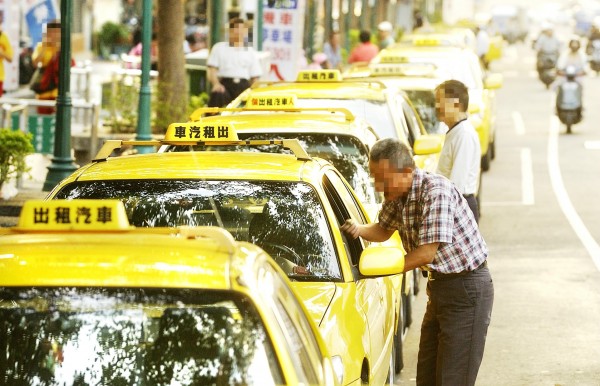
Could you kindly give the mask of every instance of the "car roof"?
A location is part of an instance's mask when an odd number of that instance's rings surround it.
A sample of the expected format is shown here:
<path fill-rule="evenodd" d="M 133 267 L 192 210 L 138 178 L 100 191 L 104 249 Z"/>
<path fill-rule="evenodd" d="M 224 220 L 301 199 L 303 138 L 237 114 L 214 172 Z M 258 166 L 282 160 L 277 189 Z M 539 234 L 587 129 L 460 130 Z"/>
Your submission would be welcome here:
<path fill-rule="evenodd" d="M 222 116 L 214 116 L 201 118 L 204 123 L 218 122 L 225 120 L 236 126 L 235 127 L 239 134 L 249 130 L 255 133 L 283 132 L 310 133 L 337 134 L 348 135 L 356 137 L 363 141 L 365 137 L 365 132 L 369 126 L 365 121 L 355 118 L 351 120 L 347 120 L 342 116 L 331 114 L 319 114 L 300 112 L 282 112 L 266 113 L 263 111 L 257 111 L 240 114 L 234 114 Z"/>
<path fill-rule="evenodd" d="M 226 175 L 228 179 L 251 180 L 276 180 L 299 181 L 303 180 L 314 171 L 320 169 L 325 161 L 316 159 L 308 160 L 299 160 L 293 155 L 246 152 L 208 151 L 192 151 L 188 152 L 175 152 L 137 155 L 108 158 L 99 162 L 94 162 L 84 167 L 69 178 L 70 180 L 87 181 L 93 180 L 150 179 L 218 179 Z"/>
<path fill-rule="evenodd" d="M 233 289 L 236 285 L 236 278 L 249 270 L 238 268 L 253 264 L 257 256 L 263 254 L 261 249 L 251 244 L 236 241 L 226 230 L 216 227 L 144 228 L 129 227 L 124 206 L 120 213 L 114 209 L 112 216 L 126 219 L 106 229 L 91 228 L 79 220 L 68 225 L 49 222 L 43 223 L 20 219 L 18 227 L 1 229 L 0 250 L 5 251 L 0 263 L 3 274 L 0 280 L 0 286 L 80 286 L 176 288 Z M 28 201 L 22 210 L 21 218 L 28 213 L 49 208 L 49 214 L 58 208 L 70 208 L 72 220 L 76 208 L 82 208 L 92 201 L 108 205 L 116 200 L 53 200 L 53 201 Z"/>
<path fill-rule="evenodd" d="M 345 81 L 333 82 L 291 82 L 259 83 L 254 86 L 243 94 L 243 98 L 248 98 L 253 95 L 270 94 L 268 95 L 281 94 L 292 94 L 301 99 L 363 99 L 377 101 L 385 101 L 385 95 L 381 90 L 386 88 L 377 82 L 366 80 L 352 82 Z"/>

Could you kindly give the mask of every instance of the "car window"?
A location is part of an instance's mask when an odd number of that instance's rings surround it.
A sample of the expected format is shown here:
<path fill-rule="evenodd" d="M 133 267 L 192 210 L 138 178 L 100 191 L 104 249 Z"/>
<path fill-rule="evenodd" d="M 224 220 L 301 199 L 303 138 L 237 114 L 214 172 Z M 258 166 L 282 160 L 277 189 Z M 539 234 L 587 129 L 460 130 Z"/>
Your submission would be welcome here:
<path fill-rule="evenodd" d="M 444 134 L 446 130 L 445 125 L 440 125 L 440 122 L 437 117 L 435 106 L 435 96 L 432 91 L 424 90 L 405 90 L 408 96 L 419 115 L 427 133 L 430 134 Z"/>
<path fill-rule="evenodd" d="M 297 99 L 296 103 L 296 107 L 305 108 L 315 108 L 319 107 L 336 108 L 347 108 L 354 116 L 365 120 L 371 125 L 380 138 L 390 137 L 393 138 L 398 138 L 392 115 L 386 101 L 382 100 L 380 101 L 361 99 L 357 98 L 351 99 Z"/>
<path fill-rule="evenodd" d="M 275 351 L 257 310 L 249 299 L 231 292 L 179 289 L 90 288 L 65 287 L 36 288 L 0 287 L 0 322 L 3 332 L 0 348 L 4 354 L 4 365 L 3 379 L 7 384 L 114 385 L 174 385 L 225 384 L 272 385 L 284 383 Z"/>
<path fill-rule="evenodd" d="M 238 240 L 256 243 L 267 251 L 279 263 L 291 279 L 311 281 L 328 281 L 341 279 L 339 263 L 333 244 L 329 227 L 322 205 L 315 190 L 307 183 L 267 181 L 209 180 L 107 180 L 103 181 L 82 181 L 69 184 L 56 194 L 55 199 L 98 199 L 115 198 L 123 201 L 131 224 L 140 227 L 162 227 L 211 225 L 225 228 Z"/>
<path fill-rule="evenodd" d="M 250 134 L 238 132 L 239 140 L 273 140 L 293 138 L 298 140 L 310 156 L 323 158 L 333 164 L 350 184 L 363 203 L 376 203 L 378 199 L 370 185 L 369 166 L 369 151 L 366 145 L 354 136 L 337 134 L 310 134 L 290 132 Z M 217 150 L 222 151 L 274 153 L 293 154 L 290 149 L 282 149 L 280 145 L 261 145 L 256 147 L 242 146 L 219 146 Z M 215 148 L 210 146 L 194 146 L 194 150 L 207 151 Z M 177 146 L 170 149 L 174 151 L 189 151 L 183 147 Z M 376 142 L 373 137 L 370 142 Z"/>
<path fill-rule="evenodd" d="M 302 308 L 297 298 L 272 267 L 267 264 L 264 271 L 260 272 L 258 280 L 273 286 L 274 297 L 267 291 L 261 291 L 260 296 L 264 298 L 265 302 L 273 303 L 272 311 L 278 322 L 282 336 L 286 337 L 285 342 L 287 349 L 293 356 L 292 361 L 300 382 L 309 385 L 316 385 L 320 383 L 319 376 L 314 370 L 321 369 L 323 358 L 311 327 L 306 315 L 302 312 Z"/>
<path fill-rule="evenodd" d="M 366 224 L 367 220 L 359 205 L 355 200 L 354 196 L 349 192 L 346 186 L 336 173 L 332 171 L 328 171 L 324 177 L 323 183 L 327 196 L 334 210 L 339 227 L 348 219 L 352 219 L 361 224 Z M 353 239 L 343 235 L 345 243 L 351 259 L 351 263 L 356 266 L 359 261 L 361 253 L 368 244 L 368 242 L 362 238 Z"/>

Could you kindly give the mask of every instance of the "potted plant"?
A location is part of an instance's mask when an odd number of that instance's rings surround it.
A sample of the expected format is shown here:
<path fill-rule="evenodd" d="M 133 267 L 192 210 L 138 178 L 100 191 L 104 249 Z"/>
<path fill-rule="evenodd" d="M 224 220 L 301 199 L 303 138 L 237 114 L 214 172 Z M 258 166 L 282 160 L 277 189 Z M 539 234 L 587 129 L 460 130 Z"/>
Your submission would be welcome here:
<path fill-rule="evenodd" d="M 13 130 L 3 127 L 0 131 L 0 191 L 4 183 L 24 172 L 28 170 L 25 160 L 26 155 L 34 153 L 34 149 L 32 145 L 32 138 L 31 134 L 22 132 L 18 130 Z"/>
<path fill-rule="evenodd" d="M 128 51 L 130 43 L 130 33 L 128 29 L 125 25 L 108 21 L 104 23 L 101 27 L 97 35 L 98 47 L 100 56 L 107 58 L 112 54 L 116 54 L 119 55 Z"/>

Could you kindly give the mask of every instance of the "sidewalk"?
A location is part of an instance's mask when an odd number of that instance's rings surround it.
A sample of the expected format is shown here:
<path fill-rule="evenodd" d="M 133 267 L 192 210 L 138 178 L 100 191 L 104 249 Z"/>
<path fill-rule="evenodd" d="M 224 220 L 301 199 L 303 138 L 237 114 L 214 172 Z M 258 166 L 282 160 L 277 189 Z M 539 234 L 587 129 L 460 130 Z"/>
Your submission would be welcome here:
<path fill-rule="evenodd" d="M 7 182 L 0 193 L 0 227 L 17 226 L 18 218 L 22 206 L 25 201 L 33 199 L 44 199 L 48 193 L 42 191 L 47 172 L 47 167 L 51 161 L 51 155 L 34 154 L 27 157 L 27 164 L 31 169 L 29 175 L 23 175 L 22 187 L 17 189 L 15 180 Z M 93 59 L 90 53 L 84 53 L 73 56 L 77 65 L 82 65 L 88 62 L 94 68 L 91 77 L 91 100 L 101 103 L 102 93 L 102 84 L 111 80 L 114 71 L 120 68 L 119 62 Z M 25 85 L 15 90 L 7 91 L 4 96 L 8 98 L 22 99 L 35 98 L 34 93 Z M 72 126 L 72 134 L 76 131 L 79 129 Z"/>

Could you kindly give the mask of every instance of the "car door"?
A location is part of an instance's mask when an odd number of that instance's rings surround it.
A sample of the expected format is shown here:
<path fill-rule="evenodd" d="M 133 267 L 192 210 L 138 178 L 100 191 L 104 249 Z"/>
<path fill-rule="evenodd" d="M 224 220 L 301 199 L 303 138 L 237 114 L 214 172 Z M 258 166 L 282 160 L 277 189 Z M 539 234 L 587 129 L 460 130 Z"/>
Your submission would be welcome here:
<path fill-rule="evenodd" d="M 355 269 L 356 301 L 361 308 L 367 320 L 369 331 L 364 332 L 369 335 L 370 346 L 368 349 L 369 361 L 371 368 L 372 380 L 385 379 L 386 374 L 389 367 L 389 355 L 391 355 L 391 338 L 393 334 L 394 320 L 394 299 L 389 278 L 379 277 L 362 277 L 358 271 L 358 265 L 360 254 L 364 248 L 368 246 L 368 242 L 361 239 L 353 240 L 344 236 L 345 243 L 350 251 L 351 263 Z M 328 199 L 335 212 L 339 226 L 347 219 L 352 219 L 363 225 L 368 222 L 367 217 L 351 192 L 349 186 L 344 182 L 336 171 L 330 170 L 324 175 L 323 183 Z"/>

